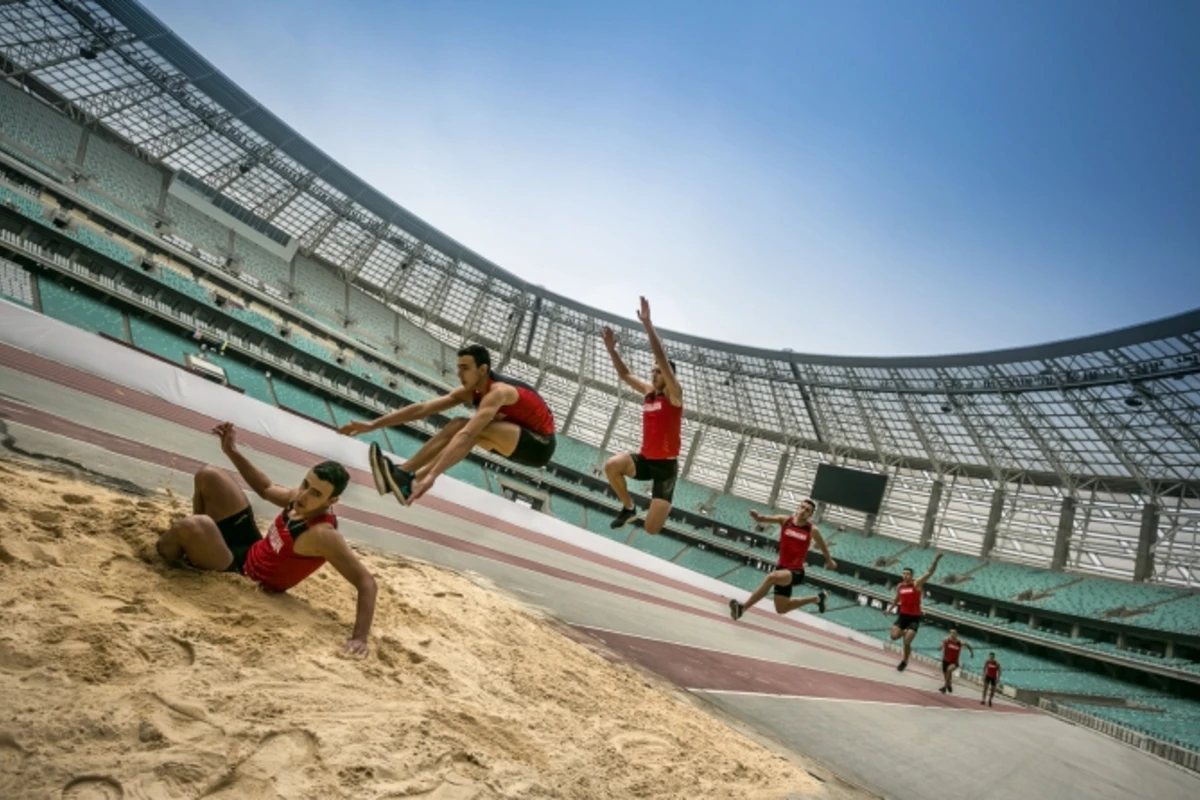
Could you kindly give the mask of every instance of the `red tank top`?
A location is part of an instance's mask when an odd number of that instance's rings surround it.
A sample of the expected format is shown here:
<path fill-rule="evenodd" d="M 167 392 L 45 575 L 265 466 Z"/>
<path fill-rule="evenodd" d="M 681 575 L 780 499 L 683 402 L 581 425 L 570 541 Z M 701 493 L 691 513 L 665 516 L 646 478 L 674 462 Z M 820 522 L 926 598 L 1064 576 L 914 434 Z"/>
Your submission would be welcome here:
<path fill-rule="evenodd" d="M 955 641 L 947 640 L 943 646 L 943 660 L 948 663 L 953 664 L 958 664 L 962 645 L 961 641 Z"/>
<path fill-rule="evenodd" d="M 913 584 L 902 585 L 897 588 L 899 609 L 899 613 L 908 616 L 919 616 L 921 613 L 921 591 Z"/>
<path fill-rule="evenodd" d="M 324 558 L 299 555 L 294 552 L 295 539 L 313 526 L 322 523 L 328 523 L 336 529 L 337 520 L 334 514 L 328 512 L 308 520 L 293 520 L 287 517 L 290 507 L 280 513 L 269 528 L 267 536 L 252 545 L 247 553 L 243 569 L 245 575 L 257 581 L 270 591 L 283 592 L 299 583 L 326 563 Z"/>
<path fill-rule="evenodd" d="M 997 678 L 999 673 L 999 665 L 997 661 L 989 661 L 985 663 L 985 669 L 984 671 L 985 677 L 992 678 Z"/>
<path fill-rule="evenodd" d="M 779 567 L 785 569 L 804 569 L 806 557 L 811 544 L 812 525 L 808 522 L 797 525 L 790 518 L 781 525 L 779 552 Z"/>
<path fill-rule="evenodd" d="M 665 394 L 652 393 L 645 395 L 643 409 L 643 434 L 640 454 L 645 458 L 651 460 L 661 460 L 676 459 L 681 451 L 681 428 L 683 413 L 682 404 L 678 406 L 673 405 Z"/>
<path fill-rule="evenodd" d="M 552 413 L 542 398 L 533 387 L 523 382 L 496 374 L 488 377 L 487 391 L 491 389 L 494 383 L 499 382 L 513 386 L 518 395 L 517 401 L 502 407 L 496 418 L 511 422 L 538 434 L 549 436 L 555 434 L 555 424 Z M 481 404 L 484 393 L 474 391 L 472 403 L 477 407 Z"/>

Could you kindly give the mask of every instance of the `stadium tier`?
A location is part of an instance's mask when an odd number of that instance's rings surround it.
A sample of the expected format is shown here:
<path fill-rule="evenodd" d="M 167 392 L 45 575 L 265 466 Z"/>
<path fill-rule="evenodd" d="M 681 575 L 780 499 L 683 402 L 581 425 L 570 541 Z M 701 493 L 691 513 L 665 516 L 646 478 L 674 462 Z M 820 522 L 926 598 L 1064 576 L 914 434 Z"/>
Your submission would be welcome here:
<path fill-rule="evenodd" d="M 466 341 L 489 346 L 500 370 L 538 386 L 558 421 L 560 442 L 546 471 L 517 470 L 512 486 L 526 482 L 551 498 L 545 510 L 574 525 L 750 591 L 757 587 L 776 556 L 773 525 L 756 532 L 748 511 L 788 512 L 809 495 L 818 466 L 827 463 L 884 474 L 889 478 L 878 515 L 821 504 L 819 520 L 839 569 L 828 572 L 814 553 L 809 578 L 842 594 L 827 619 L 885 640 L 890 621 L 880 610 L 855 604 L 856 597 L 889 598 L 901 568 L 924 572 L 939 552 L 945 556 L 930 584 L 929 614 L 985 635 L 1005 666 L 1005 683 L 1031 691 L 1154 705 L 1170 694 L 1047 655 L 1051 649 L 1129 670 L 1140 663 L 1165 680 L 1200 677 L 1200 396 L 1200 311 L 1087 338 L 1013 350 L 943 357 L 847 358 L 748 348 L 665 331 L 685 394 L 684 445 L 672 519 L 663 535 L 610 527 L 617 505 L 602 483 L 606 457 L 639 449 L 641 401 L 617 382 L 597 331 L 610 324 L 634 373 L 649 374 L 653 357 L 639 325 L 526 283 L 413 216 L 283 127 L 267 111 L 246 124 L 195 115 L 194 105 L 167 100 L 173 91 L 206 96 L 186 68 L 129 51 L 121 90 L 163 98 L 160 124 L 146 124 L 138 104 L 115 104 L 103 120 L 84 126 L 58 109 L 92 120 L 88 86 L 111 81 L 91 59 L 29 65 L 0 86 L 0 295 L 186 368 L 191 355 L 221 368 L 231 388 L 333 427 L 432 397 L 454 384 L 455 351 Z M 1190 706 L 1119 707 L 1082 702 L 1079 709 L 1193 748 L 1196 713 Z M 412 455 L 430 427 L 380 430 L 368 437 L 401 456 Z M 463 462 L 450 475 L 490 491 L 504 492 L 486 457 Z M 944 631 L 923 626 L 915 647 L 931 654 Z M 47 21 L 68 32 L 74 24 L 58 6 L 46 6 Z M 235 96 L 218 73 L 205 84 L 227 90 L 205 102 Z M 204 130 L 190 141 L 180 131 Z"/>

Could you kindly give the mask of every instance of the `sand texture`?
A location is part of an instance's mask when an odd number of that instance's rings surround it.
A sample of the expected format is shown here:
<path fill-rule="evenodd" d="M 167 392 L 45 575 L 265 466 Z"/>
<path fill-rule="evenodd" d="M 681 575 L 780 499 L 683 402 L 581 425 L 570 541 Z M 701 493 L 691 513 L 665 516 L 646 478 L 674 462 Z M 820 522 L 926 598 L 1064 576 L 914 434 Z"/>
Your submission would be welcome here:
<path fill-rule="evenodd" d="M 367 554 L 367 560 L 380 585 L 370 657 L 355 661 L 339 654 L 353 620 L 354 591 L 328 566 L 284 597 L 264 594 L 243 578 L 166 568 L 153 553 L 153 541 L 184 502 L 162 493 L 141 498 L 9 460 L 0 467 L 0 798 L 21 798 L 416 798 L 466 800 L 489 798 L 735 798 L 830 797 L 830 790 L 794 762 L 770 751 L 625 665 L 613 664 L 484 582 L 424 563 Z"/>

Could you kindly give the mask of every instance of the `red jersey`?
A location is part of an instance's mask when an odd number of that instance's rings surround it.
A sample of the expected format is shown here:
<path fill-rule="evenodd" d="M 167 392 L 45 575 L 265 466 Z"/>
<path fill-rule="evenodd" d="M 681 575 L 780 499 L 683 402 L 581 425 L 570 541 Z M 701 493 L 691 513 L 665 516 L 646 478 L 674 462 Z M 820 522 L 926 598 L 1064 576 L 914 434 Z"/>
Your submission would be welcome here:
<path fill-rule="evenodd" d="M 287 517 L 290 507 L 280 513 L 269 528 L 267 536 L 252 545 L 247 553 L 242 573 L 259 582 L 268 590 L 282 592 L 299 583 L 326 563 L 324 558 L 299 555 L 294 552 L 295 540 L 312 526 L 322 523 L 327 523 L 337 528 L 336 516 L 329 512 L 307 520 L 294 520 Z"/>
<path fill-rule="evenodd" d="M 804 569 L 807 554 L 811 544 L 812 534 L 812 524 L 808 522 L 796 524 L 790 516 L 781 526 L 779 553 L 779 567 L 783 569 Z"/>
<path fill-rule="evenodd" d="M 542 398 L 533 387 L 521 381 L 505 377 L 498 374 L 489 376 L 486 392 L 474 392 L 472 401 L 475 406 L 479 406 L 485 393 L 491 389 L 494 383 L 498 382 L 510 385 L 517 391 L 518 401 L 502 407 L 500 412 L 496 415 L 496 419 L 511 422 L 540 435 L 549 436 L 555 434 L 555 425 L 552 413 Z"/>
<path fill-rule="evenodd" d="M 998 678 L 999 672 L 999 662 L 992 660 L 985 662 L 984 673 L 985 677 L 994 679 Z"/>
<path fill-rule="evenodd" d="M 961 640 L 946 640 L 943 644 L 943 661 L 949 664 L 958 665 L 959 659 L 962 648 L 962 644 Z"/>
<path fill-rule="evenodd" d="M 645 395 L 643 407 L 643 434 L 640 454 L 645 458 L 651 460 L 663 460 L 676 459 L 681 451 L 681 427 L 683 415 L 683 405 L 673 405 L 665 394 L 652 393 Z"/>
<path fill-rule="evenodd" d="M 897 589 L 899 613 L 908 616 L 917 616 L 921 615 L 921 590 L 914 584 L 901 584 Z"/>

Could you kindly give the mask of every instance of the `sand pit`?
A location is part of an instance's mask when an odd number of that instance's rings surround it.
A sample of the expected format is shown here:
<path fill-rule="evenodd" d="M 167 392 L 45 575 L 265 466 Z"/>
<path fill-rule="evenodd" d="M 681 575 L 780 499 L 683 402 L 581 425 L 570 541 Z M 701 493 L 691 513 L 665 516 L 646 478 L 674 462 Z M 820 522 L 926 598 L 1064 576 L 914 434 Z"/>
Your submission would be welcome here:
<path fill-rule="evenodd" d="M 263 594 L 242 578 L 165 568 L 153 555 L 153 541 L 182 499 L 133 497 L 13 462 L 2 462 L 0 545 L 0 798 L 356 798 L 413 797 L 449 800 L 484 798 L 730 798 L 833 797 L 832 791 L 795 764 L 725 726 L 624 665 L 610 663 L 513 601 L 462 576 L 422 563 L 368 555 L 380 589 L 370 657 L 357 662 L 339 654 L 353 617 L 353 592 L 329 566 L 285 597 Z"/>

